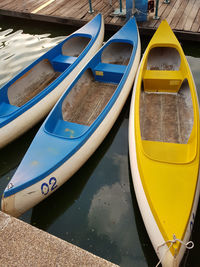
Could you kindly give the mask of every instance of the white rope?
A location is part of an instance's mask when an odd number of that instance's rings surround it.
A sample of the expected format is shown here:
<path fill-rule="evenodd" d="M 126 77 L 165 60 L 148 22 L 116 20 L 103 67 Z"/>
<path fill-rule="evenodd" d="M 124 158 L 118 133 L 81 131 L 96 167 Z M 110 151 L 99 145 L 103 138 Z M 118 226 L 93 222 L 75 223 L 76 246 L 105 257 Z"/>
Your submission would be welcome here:
<path fill-rule="evenodd" d="M 176 237 L 174 233 L 173 236 L 173 240 L 169 240 L 163 243 L 157 247 L 157 253 L 159 253 L 159 248 L 163 246 L 169 244 L 167 243 L 171 243 L 167 250 L 166 251 L 157 264 L 156 267 L 158 267 L 162 262 L 167 253 L 173 245 L 174 244 L 177 242 L 178 242 L 185 246 L 187 250 L 188 249 L 192 249 L 194 247 L 194 243 L 193 241 L 189 241 L 186 243 L 185 243 L 181 240 L 177 238 Z"/>
<path fill-rule="evenodd" d="M 140 14 L 140 13 L 144 15 L 147 15 L 148 13 L 147 11 L 146 13 L 136 8 L 135 9 L 136 13 Z"/>
<path fill-rule="evenodd" d="M 135 11 L 137 14 L 141 14 L 140 13 L 147 16 L 149 12 L 150 12 L 155 9 L 153 8 L 151 9 L 146 12 L 144 12 L 136 8 L 135 7 Z"/>

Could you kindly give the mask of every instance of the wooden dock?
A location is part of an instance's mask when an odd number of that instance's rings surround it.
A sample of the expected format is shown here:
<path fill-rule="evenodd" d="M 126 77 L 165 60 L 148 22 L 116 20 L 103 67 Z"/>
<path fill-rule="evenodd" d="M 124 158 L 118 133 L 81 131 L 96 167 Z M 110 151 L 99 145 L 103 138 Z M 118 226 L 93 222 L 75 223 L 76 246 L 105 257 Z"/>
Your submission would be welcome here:
<path fill-rule="evenodd" d="M 126 21 L 126 17 L 113 16 L 113 11 L 119 7 L 119 0 L 92 0 L 92 7 L 95 13 L 89 14 L 89 5 L 88 0 L 14 0 L 0 0 L 0 15 L 4 15 L 30 19 L 51 22 L 61 23 L 80 27 L 95 16 L 98 12 L 103 14 L 107 30 L 118 30 Z M 153 20 L 154 13 L 150 13 L 148 16 L 148 21 L 138 23 L 141 34 L 152 34 L 159 25 L 162 20 L 166 19 L 178 37 L 188 40 L 200 41 L 200 0 L 171 0 L 170 4 L 166 4 L 161 0 L 159 0 L 159 6 L 158 15 L 161 19 L 157 20 Z M 125 8 L 125 1 L 123 1 L 123 8 Z"/>

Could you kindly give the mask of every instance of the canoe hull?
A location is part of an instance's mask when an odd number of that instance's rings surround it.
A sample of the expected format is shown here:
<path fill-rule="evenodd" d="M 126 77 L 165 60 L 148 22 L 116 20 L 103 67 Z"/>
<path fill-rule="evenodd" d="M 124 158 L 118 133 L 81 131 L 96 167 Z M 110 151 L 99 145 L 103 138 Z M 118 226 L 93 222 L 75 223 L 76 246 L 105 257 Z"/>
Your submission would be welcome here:
<path fill-rule="evenodd" d="M 53 107 L 61 95 L 80 72 L 84 67 L 90 59 L 91 59 L 101 46 L 104 38 L 104 29 L 103 16 L 100 31 L 97 38 L 94 43 L 90 49 L 83 58 L 78 64 L 62 81 L 58 86 L 47 95 L 38 102 L 16 118 L 4 126 L 0 130 L 0 148 L 5 146 L 17 138 L 30 129 L 43 118 L 44 118 Z"/>
<path fill-rule="evenodd" d="M 129 122 L 129 146 L 130 164 L 134 188 L 138 204 L 143 220 L 145 226 L 153 246 L 162 266 L 167 267 L 172 267 L 179 266 L 185 252 L 187 244 L 191 235 L 193 227 L 199 199 L 200 187 L 199 160 L 199 105 L 195 86 L 191 71 L 181 48 L 178 42 L 170 28 L 165 26 L 170 33 L 162 35 L 164 31 L 160 29 L 160 33 L 153 37 L 141 61 L 137 74 L 131 102 Z M 156 47 L 163 48 L 174 47 L 179 51 L 182 64 L 179 68 L 184 72 L 183 81 L 188 81 L 189 85 L 190 97 L 192 100 L 192 111 L 189 112 L 194 114 L 192 129 L 189 138 L 186 143 L 158 140 L 154 140 L 155 132 L 150 136 L 153 140 L 143 138 L 141 133 L 143 125 L 140 124 L 140 111 L 141 99 L 141 90 L 145 91 L 146 87 L 142 87 L 142 80 L 145 81 L 145 71 L 151 70 L 157 72 L 157 77 L 155 76 L 153 82 L 147 86 L 155 85 L 155 80 L 160 78 L 159 74 L 160 69 L 155 67 L 148 69 L 146 62 L 148 62 L 150 51 Z M 174 158 L 173 155 L 180 156 L 181 147 L 188 147 L 192 147 L 191 151 L 196 151 L 195 155 L 188 158 L 184 161 L 181 157 Z M 170 92 L 160 87 L 154 93 L 153 86 L 146 94 L 150 93 L 160 95 L 166 94 L 178 95 L 178 92 Z M 172 154 L 165 155 L 165 144 L 169 149 Z M 152 144 L 151 149 L 147 151 L 144 144 Z M 175 83 L 171 78 L 171 85 L 178 85 L 178 78 Z M 153 155 L 157 147 L 160 148 L 159 153 Z M 155 102 L 153 102 L 149 104 L 153 110 Z M 170 34 L 172 39 L 166 39 Z M 155 114 L 153 111 L 148 118 Z M 172 150 L 177 146 L 179 150 Z M 170 111 L 174 108 L 170 105 Z M 167 22 L 162 22 L 164 26 Z M 164 65 L 165 61 L 160 61 Z M 184 219 L 180 223 L 180 218 Z M 174 123 L 171 119 L 170 124 Z M 172 202 L 174 206 L 170 205 Z"/>
<path fill-rule="evenodd" d="M 131 89 L 137 69 L 139 63 L 141 51 L 139 34 L 138 36 L 138 46 L 135 57 L 134 62 L 132 66 L 129 74 L 119 96 L 114 104 L 102 122 L 90 137 L 81 147 L 78 151 L 59 167 L 54 171 L 46 177 L 37 183 L 15 194 L 8 197 L 2 199 L 2 210 L 17 217 L 26 211 L 34 206 L 47 197 L 56 190 L 72 176 L 88 159 L 102 142 L 112 127 L 119 115 L 126 101 Z M 56 186 L 52 191 L 49 186 L 49 190 L 44 184 L 49 185 L 49 181 L 53 178 L 51 177 L 56 178 Z M 45 194 L 42 194 L 41 189 L 43 187 L 45 187 Z"/>
<path fill-rule="evenodd" d="M 162 267 L 177 267 L 180 263 L 186 250 L 186 246 L 182 245 L 176 258 L 173 257 L 170 251 L 168 246 L 166 244 L 158 249 L 158 244 L 164 244 L 165 241 L 162 235 L 155 219 L 150 208 L 143 186 L 140 175 L 137 162 L 136 147 L 134 127 L 134 120 L 130 118 L 129 123 L 129 144 L 132 144 L 129 147 L 130 163 L 131 171 L 135 194 L 136 194 L 137 201 L 144 224 L 155 251 L 157 255 L 160 260 L 162 259 Z M 186 244 L 188 242 L 192 232 L 195 217 L 198 205 L 199 200 L 200 188 L 200 173 L 198 176 L 198 181 L 196 189 L 196 193 L 194 198 L 194 202 L 190 217 L 187 225 L 185 235 L 182 241 Z M 135 84 L 131 101 L 130 114 L 133 119 L 135 115 L 135 97 L 139 71 L 138 72 L 135 80 Z"/>

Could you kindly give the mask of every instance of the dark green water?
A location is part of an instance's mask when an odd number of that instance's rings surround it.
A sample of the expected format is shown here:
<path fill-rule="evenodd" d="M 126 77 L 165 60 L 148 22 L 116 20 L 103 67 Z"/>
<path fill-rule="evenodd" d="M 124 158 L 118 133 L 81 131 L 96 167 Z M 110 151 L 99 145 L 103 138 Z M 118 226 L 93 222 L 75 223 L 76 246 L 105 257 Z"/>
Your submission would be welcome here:
<path fill-rule="evenodd" d="M 20 219 L 91 252 L 110 261 L 125 267 L 134 266 L 138 267 L 155 266 L 158 261 L 150 242 L 142 221 L 135 197 L 129 165 L 128 148 L 128 120 L 129 116 L 130 96 L 121 114 L 111 131 L 102 144 L 87 162 L 74 176 L 52 195 L 31 210 L 25 213 Z M 40 124 L 17 140 L 0 151 L 0 194 L 2 194 L 4 189 L 12 176 L 40 126 Z M 69 34 L 73 29 L 49 24 L 44 25 L 32 22 L 1 19 L 0 24 L 3 30 L 11 28 L 15 31 L 22 29 L 27 33 L 34 35 L 37 34 L 51 33 L 53 37 Z M 200 65 L 200 44 L 183 42 L 183 48 L 186 54 L 196 82 L 198 92 L 200 92 L 200 77 L 199 73 Z M 192 238 L 196 246 L 185 256 L 182 266 L 195 267 L 200 266 L 200 261 L 199 257 L 200 249 L 200 232 L 199 228 L 200 216 L 200 209 L 198 209 L 195 225 Z M 141 39 L 143 52 L 148 42 L 143 36 Z M 8 70 L 12 73 L 12 68 Z"/>

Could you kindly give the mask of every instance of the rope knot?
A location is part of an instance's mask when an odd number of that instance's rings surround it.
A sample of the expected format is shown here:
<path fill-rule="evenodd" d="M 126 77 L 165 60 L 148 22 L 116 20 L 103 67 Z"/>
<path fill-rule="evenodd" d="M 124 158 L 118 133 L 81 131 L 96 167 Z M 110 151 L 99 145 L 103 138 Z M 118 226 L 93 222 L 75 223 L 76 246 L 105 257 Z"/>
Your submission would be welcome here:
<path fill-rule="evenodd" d="M 161 264 L 163 260 L 166 255 L 166 254 L 175 243 L 178 242 L 185 246 L 186 249 L 190 249 L 194 248 L 194 243 L 193 241 L 189 241 L 186 243 L 185 243 L 181 240 L 177 238 L 176 237 L 174 233 L 173 235 L 173 239 L 171 240 L 166 241 L 163 243 L 159 245 L 158 245 L 156 250 L 159 255 L 159 251 L 160 247 L 161 247 L 170 243 L 169 247 L 168 248 L 165 252 L 164 254 L 156 266 L 156 267 L 160 266 L 158 265 Z"/>
<path fill-rule="evenodd" d="M 174 243 L 178 242 L 177 241 L 186 247 L 186 249 L 190 249 L 194 248 L 194 242 L 193 241 L 189 241 L 186 243 L 185 243 L 181 240 L 177 238 L 176 237 L 174 233 L 173 235 L 173 239 L 175 242 Z"/>

